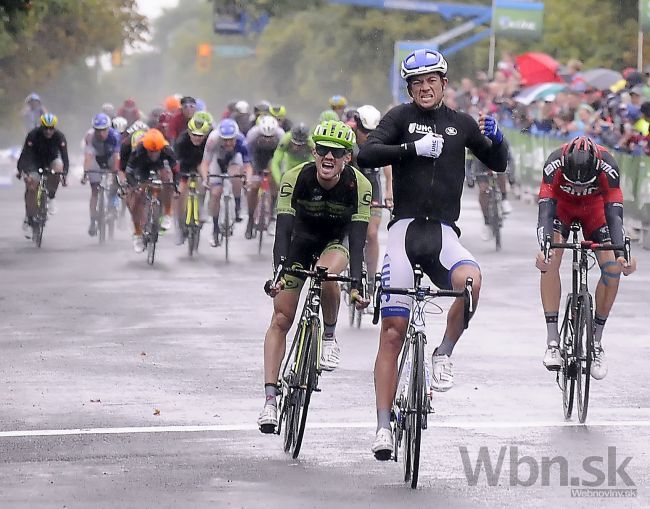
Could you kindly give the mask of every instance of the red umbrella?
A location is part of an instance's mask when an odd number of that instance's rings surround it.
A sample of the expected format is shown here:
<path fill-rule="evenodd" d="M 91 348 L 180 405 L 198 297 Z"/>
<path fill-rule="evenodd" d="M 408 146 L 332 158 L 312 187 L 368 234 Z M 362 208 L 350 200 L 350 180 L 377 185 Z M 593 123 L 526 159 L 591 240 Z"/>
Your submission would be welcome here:
<path fill-rule="evenodd" d="M 560 65 L 557 61 L 547 54 L 538 52 L 529 52 L 516 57 L 516 64 L 521 77 L 521 84 L 524 86 L 529 86 L 541 83 L 556 82 L 564 81 L 558 76 L 557 72 Z"/>

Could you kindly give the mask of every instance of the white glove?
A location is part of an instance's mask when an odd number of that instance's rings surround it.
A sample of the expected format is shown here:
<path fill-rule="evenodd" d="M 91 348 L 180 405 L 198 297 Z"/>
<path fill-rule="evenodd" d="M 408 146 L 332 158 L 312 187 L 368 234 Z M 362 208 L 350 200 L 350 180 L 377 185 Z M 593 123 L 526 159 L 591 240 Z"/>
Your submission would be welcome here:
<path fill-rule="evenodd" d="M 418 140 L 414 142 L 417 155 L 432 158 L 438 158 L 443 150 L 444 139 L 440 134 L 435 134 L 430 132 Z"/>

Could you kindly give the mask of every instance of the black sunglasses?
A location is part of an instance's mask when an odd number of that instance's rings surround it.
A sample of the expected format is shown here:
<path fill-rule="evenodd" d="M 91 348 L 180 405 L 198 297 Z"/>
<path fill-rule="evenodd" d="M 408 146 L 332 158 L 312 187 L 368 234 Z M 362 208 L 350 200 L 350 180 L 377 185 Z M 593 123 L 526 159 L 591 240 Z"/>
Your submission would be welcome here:
<path fill-rule="evenodd" d="M 332 147 L 316 144 L 315 147 L 316 152 L 319 156 L 324 157 L 330 152 L 334 158 L 339 159 L 345 156 L 348 152 L 346 148 L 338 148 Z"/>

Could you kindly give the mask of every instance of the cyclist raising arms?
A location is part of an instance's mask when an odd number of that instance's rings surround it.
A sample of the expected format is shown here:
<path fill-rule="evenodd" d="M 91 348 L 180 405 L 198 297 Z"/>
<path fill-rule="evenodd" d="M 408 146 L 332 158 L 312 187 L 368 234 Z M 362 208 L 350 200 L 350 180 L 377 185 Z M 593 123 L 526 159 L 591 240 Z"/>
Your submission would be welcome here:
<path fill-rule="evenodd" d="M 40 126 L 33 129 L 27 134 L 20 156 L 17 162 L 17 168 L 20 176 L 24 178 L 26 187 L 25 200 L 26 215 L 23 225 L 25 236 L 29 238 L 32 219 L 36 213 L 36 193 L 40 177 L 38 171 L 40 169 L 55 171 L 58 178 L 48 178 L 48 196 L 49 200 L 48 211 L 53 214 L 56 210 L 54 198 L 61 178 L 65 184 L 65 178 L 68 172 L 69 164 L 66 139 L 63 133 L 56 128 L 59 119 L 51 113 L 46 113 L 40 116 Z"/>
<path fill-rule="evenodd" d="M 89 179 L 91 190 L 91 195 L 89 204 L 90 218 L 90 225 L 88 231 L 89 236 L 95 236 L 97 232 L 96 217 L 99 192 L 99 186 L 102 176 L 94 172 L 107 171 L 117 173 L 119 168 L 121 140 L 120 135 L 115 129 L 111 128 L 111 119 L 106 113 L 99 113 L 93 118 L 92 127 L 86 134 L 84 138 L 84 156 L 82 185 Z M 117 193 L 117 189 L 115 185 L 111 192 Z M 88 170 L 94 173 L 87 174 Z"/>
<path fill-rule="evenodd" d="M 623 244 L 623 198 L 619 183 L 620 173 L 616 160 L 604 148 L 597 145 L 588 137 L 582 135 L 552 152 L 545 163 L 539 196 L 538 239 L 543 250 L 547 234 L 557 243 L 566 242 L 571 224 L 575 219 L 581 223 L 584 239 L 599 243 Z M 607 367 L 601 342 L 603 329 L 617 294 L 621 272 L 626 276 L 636 271 L 636 259 L 626 263 L 623 252 L 614 251 L 595 251 L 601 273 L 595 295 L 594 338 L 594 357 L 591 367 L 591 377 L 600 380 L 607 375 Z M 563 249 L 551 250 L 549 264 L 545 263 L 543 252 L 537 254 L 536 265 L 541 272 L 540 284 L 542 301 L 547 327 L 547 349 L 542 363 L 550 370 L 558 370 L 562 363 L 559 348 L 558 316 L 561 297 L 561 281 L 559 272 Z"/>
<path fill-rule="evenodd" d="M 276 272 L 282 258 L 286 258 L 284 267 L 310 268 L 314 255 L 318 257 L 317 265 L 327 267 L 329 273 L 339 274 L 345 269 L 349 261 L 351 277 L 356 278 L 358 282 L 353 286 L 352 295 L 360 309 L 367 306 L 369 301 L 361 298 L 359 293 L 363 260 L 363 251 L 370 212 L 371 186 L 367 179 L 357 170 L 348 164 L 355 139 L 353 131 L 340 121 L 328 121 L 317 126 L 313 135 L 315 161 L 305 163 L 288 171 L 281 180 L 273 258 Z M 287 275 L 269 293 L 273 298 L 274 309 L 271 322 L 266 334 L 264 348 L 264 374 L 266 401 L 258 420 L 261 431 L 272 432 L 278 423 L 277 416 L 276 388 L 280 367 L 285 351 L 287 334 L 294 320 L 303 280 Z M 337 283 L 325 282 L 322 288 L 322 302 L 324 333 L 320 367 L 324 370 L 334 370 L 339 364 L 339 349 L 334 335 L 340 300 L 340 290 Z M 349 241 L 349 250 L 345 245 Z"/>
<path fill-rule="evenodd" d="M 196 112 L 187 124 L 187 129 L 177 137 L 174 151 L 176 155 L 179 166 L 180 173 L 185 174 L 193 172 L 198 172 L 198 168 L 202 160 L 208 136 L 212 130 L 212 116 L 206 112 Z M 188 232 L 185 229 L 185 205 L 187 198 L 188 188 L 187 183 L 188 177 L 182 174 L 179 187 L 180 196 L 177 202 L 177 210 L 178 234 L 176 244 L 182 245 Z M 204 198 L 204 192 L 200 192 L 199 205 L 203 204 Z"/>
<path fill-rule="evenodd" d="M 354 163 L 372 184 L 372 205 L 383 205 L 381 182 L 379 173 L 381 168 L 364 168 L 355 163 L 359 149 L 367 140 L 369 135 L 378 125 L 382 114 L 374 106 L 366 105 L 359 107 L 354 118 L 355 132 L 358 147 L 354 151 Z M 377 270 L 379 254 L 379 247 L 378 232 L 382 216 L 382 209 L 371 209 L 371 216 L 368 228 L 366 251 L 366 260 L 369 277 L 369 282 L 374 283 L 374 275 Z M 384 174 L 386 181 L 386 202 L 388 206 L 392 206 L 393 199 L 392 182 L 392 170 L 390 166 L 384 166 Z"/>
<path fill-rule="evenodd" d="M 133 248 L 138 253 L 144 252 L 144 245 L 142 237 L 143 213 L 144 208 L 145 188 L 142 183 L 147 181 L 151 171 L 159 172 L 161 180 L 168 182 L 172 181 L 171 169 L 176 163 L 173 151 L 160 131 L 156 129 L 150 129 L 143 135 L 140 143 L 133 149 L 126 168 L 126 177 L 130 188 L 127 204 L 131 213 L 134 227 Z"/>
<path fill-rule="evenodd" d="M 252 159 L 252 176 L 250 180 L 250 185 L 247 196 L 248 206 L 248 221 L 245 234 L 246 239 L 252 238 L 254 222 L 254 218 L 255 208 L 257 207 L 258 195 L 264 171 L 269 170 L 270 163 L 276 149 L 285 132 L 279 126 L 277 119 L 270 115 L 264 115 L 259 118 L 257 125 L 250 129 L 246 137 L 246 143 Z"/>
<path fill-rule="evenodd" d="M 360 148 L 358 163 L 366 167 L 393 165 L 394 219 L 389 225 L 388 244 L 382 271 L 382 285 L 386 287 L 412 287 L 414 283 L 413 264 L 419 264 L 435 285 L 444 289 L 463 290 L 468 276 L 474 279 L 473 298 L 477 302 L 481 283 L 481 272 L 475 259 L 459 242 L 459 230 L 455 223 L 459 217 L 465 170 L 465 147 L 469 148 L 486 165 L 498 172 L 506 171 L 508 148 L 493 117 L 481 117 L 478 124 L 470 115 L 453 110 L 444 104 L 443 97 L 447 81 L 447 62 L 438 51 L 420 49 L 408 55 L 401 64 L 401 76 L 405 79 L 413 102 L 397 106 L 390 110 Z M 376 439 L 372 448 L 378 459 L 389 458 L 393 447 L 393 439 L 390 429 L 390 414 L 397 383 L 397 359 L 402 347 L 409 318 L 411 303 L 409 298 L 393 295 L 382 297 L 382 320 L 379 349 L 375 365 L 375 384 L 378 422 Z M 454 383 L 450 355 L 464 328 L 463 301 L 457 298 L 448 312 L 446 329 L 442 341 L 433 354 L 432 388 L 437 391 L 448 391 Z"/>
<path fill-rule="evenodd" d="M 202 161 L 199 167 L 199 171 L 204 182 L 208 182 L 209 174 L 216 174 L 241 175 L 244 167 L 250 164 L 249 153 L 244 139 L 241 135 L 237 124 L 234 120 L 227 118 L 222 120 L 207 138 Z M 210 245 L 216 248 L 219 244 L 219 223 L 220 201 L 223 190 L 223 179 L 215 179 L 211 185 L 210 208 L 213 219 L 213 237 Z M 240 222 L 240 196 L 242 184 L 238 179 L 233 179 L 233 191 L 235 198 L 235 207 L 237 219 Z"/>

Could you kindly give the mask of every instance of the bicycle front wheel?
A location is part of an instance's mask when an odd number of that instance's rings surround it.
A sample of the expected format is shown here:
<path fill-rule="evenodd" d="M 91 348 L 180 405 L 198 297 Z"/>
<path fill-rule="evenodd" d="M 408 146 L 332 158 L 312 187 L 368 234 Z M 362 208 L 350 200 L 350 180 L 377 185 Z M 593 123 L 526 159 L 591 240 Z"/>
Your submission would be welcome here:
<path fill-rule="evenodd" d="M 157 240 L 158 240 L 159 222 L 160 213 L 159 208 L 159 204 L 152 203 L 149 210 L 148 227 L 147 260 L 150 265 L 154 265 Z"/>
<path fill-rule="evenodd" d="M 407 436 L 406 446 L 410 450 L 404 456 L 410 460 L 409 471 L 410 469 L 410 485 L 412 489 L 417 488 L 419 474 L 420 452 L 422 430 L 424 425 L 424 419 L 426 391 L 424 380 L 424 347 L 425 341 L 418 332 L 415 339 L 415 343 L 413 347 L 413 355 L 411 377 L 411 384 L 409 388 L 409 398 L 407 422 L 410 423 L 406 426 L 411 429 Z M 408 482 L 409 478 L 404 480 Z"/>
<path fill-rule="evenodd" d="M 267 227 L 267 203 L 268 193 L 263 193 L 259 198 L 258 208 L 256 216 L 256 221 L 255 223 L 257 232 L 259 236 L 258 239 L 258 254 L 261 255 L 262 251 L 263 240 L 264 232 Z"/>
<path fill-rule="evenodd" d="M 316 387 L 318 359 L 319 354 L 318 349 L 320 328 L 317 320 L 311 320 L 307 328 L 307 332 L 304 343 L 304 363 L 302 373 L 300 378 L 301 382 L 301 390 L 303 390 L 303 395 L 300 407 L 299 425 L 297 429 L 292 457 L 297 458 L 300 451 L 305 430 L 309 404 L 311 399 L 311 395 Z"/>
<path fill-rule="evenodd" d="M 501 249 L 501 229 L 496 192 L 492 187 L 489 191 L 488 212 L 488 221 L 494 237 L 495 241 L 495 247 L 497 251 Z"/>
<path fill-rule="evenodd" d="M 584 423 L 587 417 L 589 397 L 590 381 L 590 372 L 593 355 L 593 331 L 592 304 L 590 295 L 579 296 L 578 312 L 575 318 L 574 343 L 577 371 L 577 392 L 578 418 L 580 423 Z"/>
<path fill-rule="evenodd" d="M 37 216 L 33 226 L 33 240 L 37 248 L 41 248 L 45 223 L 46 223 L 48 211 L 47 210 L 47 192 L 38 190 L 37 199 Z"/>
<path fill-rule="evenodd" d="M 563 393 L 563 409 L 565 419 L 569 420 L 572 414 L 576 377 L 575 353 L 573 344 L 574 330 L 573 320 L 571 318 L 572 312 L 573 298 L 571 294 L 567 298 L 566 308 L 561 328 L 561 341 L 562 365 L 560 369 L 559 377 L 560 387 Z"/>
<path fill-rule="evenodd" d="M 228 196 L 224 198 L 225 210 L 223 211 L 224 215 L 224 222 L 225 226 L 222 234 L 224 239 L 225 257 L 227 263 L 229 260 L 229 239 L 231 234 L 230 217 L 230 197 Z"/>
<path fill-rule="evenodd" d="M 98 231 L 98 239 L 100 244 L 104 244 L 106 239 L 106 208 L 105 191 L 100 186 L 97 205 L 96 212 L 96 219 Z"/>

